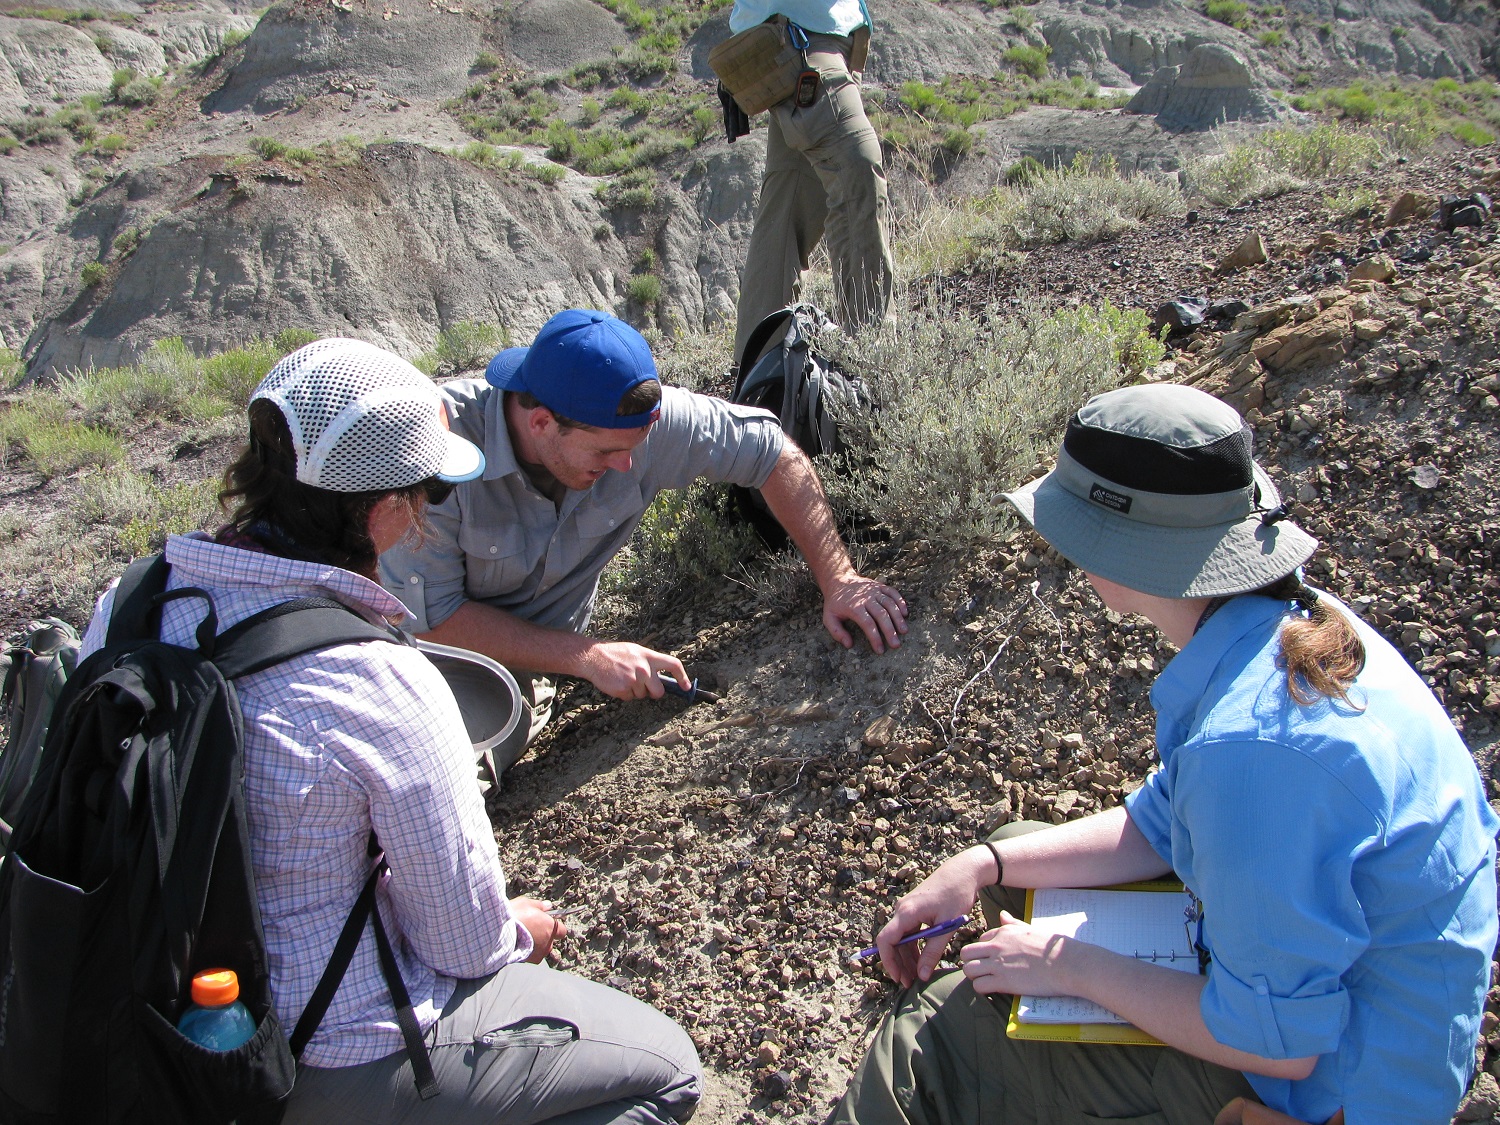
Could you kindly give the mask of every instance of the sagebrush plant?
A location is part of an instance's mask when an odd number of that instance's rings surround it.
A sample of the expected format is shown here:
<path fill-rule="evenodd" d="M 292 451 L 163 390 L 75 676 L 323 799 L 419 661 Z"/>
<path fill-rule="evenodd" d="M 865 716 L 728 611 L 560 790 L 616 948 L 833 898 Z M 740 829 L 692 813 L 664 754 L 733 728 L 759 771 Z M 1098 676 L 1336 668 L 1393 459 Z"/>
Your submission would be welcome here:
<path fill-rule="evenodd" d="M 235 404 L 205 388 L 202 360 L 191 352 L 180 338 L 172 337 L 155 342 L 135 365 L 113 368 L 92 368 L 67 372 L 57 378 L 57 395 L 68 405 L 74 408 L 86 423 L 122 433 L 142 419 L 156 418 L 184 422 L 204 421 L 222 416 Z"/>
<path fill-rule="evenodd" d="M 185 533 L 207 527 L 213 522 L 217 511 L 218 482 L 213 479 L 162 484 L 141 473 L 128 471 L 120 473 L 95 474 L 86 479 L 80 487 L 78 514 L 85 522 L 106 528 L 114 533 L 117 559 L 122 562 L 162 547 L 168 535 Z"/>
<path fill-rule="evenodd" d="M 1293 106 L 1302 111 L 1321 114 L 1356 124 L 1381 128 L 1396 142 L 1416 147 L 1428 147 L 1436 137 L 1447 135 L 1471 146 L 1490 144 L 1500 132 L 1500 92 L 1492 81 L 1478 80 L 1462 83 L 1450 77 L 1435 80 L 1363 78 L 1344 86 L 1300 92 L 1290 100 Z"/>
<path fill-rule="evenodd" d="M 1362 215 L 1369 215 L 1373 213 L 1378 204 L 1378 195 L 1374 189 L 1361 187 L 1324 196 L 1322 200 L 1330 212 L 1339 219 L 1346 219 Z"/>
<path fill-rule="evenodd" d="M 1182 214 L 1187 205 L 1173 182 L 1150 175 L 1121 175 L 1115 162 L 1080 153 L 1068 166 L 1048 169 L 1034 162 L 1010 184 L 997 188 L 985 196 L 932 204 L 904 225 L 897 247 L 899 273 L 909 278 L 962 270 L 1005 268 L 1019 253 L 1043 245 L 1067 241 L 1091 242 L 1117 235 L 1152 217 Z"/>
<path fill-rule="evenodd" d="M 646 337 L 652 349 L 662 384 L 692 391 L 713 394 L 728 398 L 732 392 L 733 375 L 731 371 L 733 346 L 733 323 L 727 319 L 712 331 L 685 333 L 669 337 L 655 332 L 647 332 Z"/>
<path fill-rule="evenodd" d="M 16 386 L 24 376 L 25 366 L 20 354 L 11 348 L 0 346 L 0 391 L 9 390 Z"/>
<path fill-rule="evenodd" d="M 1387 131 L 1351 128 L 1335 123 L 1322 123 L 1309 128 L 1288 128 L 1265 131 L 1248 142 L 1227 149 L 1223 154 L 1192 162 L 1184 169 L 1183 179 L 1189 192 L 1218 205 L 1235 205 L 1250 199 L 1270 198 L 1317 181 L 1369 169 L 1405 150 L 1405 144 Z"/>
<path fill-rule="evenodd" d="M 39 520 L 13 521 L 0 515 L 0 573 L 6 574 L 30 613 L 36 616 L 54 615 L 81 626 L 91 614 L 97 594 L 111 578 L 118 576 L 122 566 L 113 556 L 113 544 L 108 529 L 80 521 L 72 510 L 58 510 Z"/>
<path fill-rule="evenodd" d="M 877 408 L 849 419 L 852 448 L 839 465 L 823 469 L 824 483 L 840 509 L 873 519 L 901 537 L 959 546 L 1005 535 L 1014 523 L 1002 494 L 1026 480 L 1041 454 L 1050 451 L 1065 420 L 1088 396 L 1130 381 L 1160 360 L 1165 348 L 1152 334 L 1146 313 L 1108 305 L 1050 310 L 1033 301 L 1016 312 L 1000 305 L 969 312 L 932 301 L 919 313 L 878 334 L 827 339 L 828 351 L 869 386 Z"/>
<path fill-rule="evenodd" d="M 124 457 L 124 447 L 117 437 L 102 428 L 86 424 L 68 417 L 63 403 L 44 392 L 32 392 L 0 414 L 0 465 L 8 464 L 16 451 L 42 477 L 49 479 L 85 468 L 105 468 L 119 463 Z"/>
<path fill-rule="evenodd" d="M 192 424 L 210 423 L 233 417 L 245 407 L 252 391 L 279 358 L 318 337 L 307 330 L 289 329 L 270 339 L 253 339 L 245 344 L 208 357 L 196 355 L 180 337 L 169 337 L 154 342 L 135 364 L 112 368 L 91 368 L 66 372 L 58 377 L 50 396 L 86 424 L 123 434 L 145 421 L 159 419 Z"/>
<path fill-rule="evenodd" d="M 617 597 L 627 598 L 632 612 L 649 614 L 697 588 L 721 582 L 724 577 L 736 572 L 761 551 L 760 540 L 750 527 L 728 512 L 726 490 L 699 480 L 685 489 L 663 491 L 653 501 L 625 549 L 610 562 L 601 579 L 601 592 L 606 603 Z"/>
<path fill-rule="evenodd" d="M 420 370 L 429 375 L 446 375 L 483 368 L 501 350 L 510 344 L 509 331 L 501 325 L 469 319 L 464 319 L 439 332 L 433 348 L 411 361 Z"/>

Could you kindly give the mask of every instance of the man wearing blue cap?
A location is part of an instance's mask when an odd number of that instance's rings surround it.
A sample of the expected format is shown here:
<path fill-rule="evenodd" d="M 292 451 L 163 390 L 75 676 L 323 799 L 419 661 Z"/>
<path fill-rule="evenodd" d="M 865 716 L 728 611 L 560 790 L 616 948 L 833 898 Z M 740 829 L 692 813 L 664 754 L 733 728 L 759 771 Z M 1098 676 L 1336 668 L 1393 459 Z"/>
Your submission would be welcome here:
<path fill-rule="evenodd" d="M 550 717 L 553 675 L 576 675 L 617 699 L 661 697 L 663 673 L 687 688 L 689 680 L 679 659 L 631 642 L 599 640 L 585 635 L 601 570 L 628 540 L 658 491 L 686 487 L 699 478 L 758 489 L 804 556 L 824 596 L 823 622 L 831 635 L 847 648 L 855 642 L 845 623 L 857 625 L 877 653 L 898 645 L 906 627 L 906 604 L 897 590 L 856 573 L 811 463 L 769 412 L 662 385 L 647 343 L 632 327 L 604 312 L 570 309 L 550 318 L 530 347 L 506 349 L 490 363 L 485 380 L 459 381 L 443 388 L 452 430 L 484 449 L 486 472 L 429 512 L 430 531 L 420 543 L 402 544 L 381 556 L 381 580 L 414 614 L 416 631 L 429 639 L 482 652 L 517 672 L 530 712 L 511 744 L 495 749 L 496 767 L 503 772 Z"/>

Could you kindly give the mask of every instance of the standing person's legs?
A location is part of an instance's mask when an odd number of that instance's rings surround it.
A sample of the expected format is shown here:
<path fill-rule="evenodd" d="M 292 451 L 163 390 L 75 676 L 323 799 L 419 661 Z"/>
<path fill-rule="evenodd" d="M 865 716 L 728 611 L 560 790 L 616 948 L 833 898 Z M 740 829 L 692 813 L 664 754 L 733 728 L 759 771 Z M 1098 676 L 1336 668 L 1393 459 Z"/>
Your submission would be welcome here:
<path fill-rule="evenodd" d="M 688 1119 L 702 1094 L 701 1068 L 692 1042 L 677 1024 L 651 1007 L 613 989 L 541 966 L 522 963 L 509 966 L 485 980 L 463 981 L 427 1038 L 441 1094 L 425 1102 L 418 1097 L 404 1052 L 358 1067 L 334 1069 L 301 1068 L 285 1121 L 290 1125 L 369 1125 L 532 1125 L 544 1121 L 569 1125 L 668 1125 Z"/>
<path fill-rule="evenodd" d="M 830 1125 L 1081 1125 L 1096 1121 L 1121 1119 L 1147 1125 L 1205 1125 L 1234 1096 L 1254 1096 L 1242 1075 L 1165 1048 L 1053 1043 L 1011 1039 L 1004 1033 L 1010 998 L 980 996 L 959 971 L 950 971 L 904 993 L 879 1028 L 844 1097 L 831 1118 Z"/>
<path fill-rule="evenodd" d="M 848 39 L 814 34 L 808 61 L 820 74 L 818 97 L 812 106 L 803 108 L 790 99 L 770 108 L 765 177 L 743 275 L 736 333 L 736 357 L 759 320 L 794 299 L 814 248 L 826 232 L 835 285 L 835 320 L 851 330 L 878 323 L 886 316 L 892 295 L 893 267 L 889 245 L 889 200 L 879 140 L 865 113 L 859 82 L 847 67 Z"/>
<path fill-rule="evenodd" d="M 835 321 L 853 331 L 882 322 L 891 302 L 894 272 L 889 239 L 890 209 L 880 141 L 864 110 L 859 79 L 847 69 L 847 39 L 813 34 L 809 62 L 821 75 L 818 101 L 811 108 L 795 110 L 783 126 L 787 143 L 804 154 L 820 179 L 826 198 L 827 215 L 825 235 L 835 283 Z"/>
<path fill-rule="evenodd" d="M 769 110 L 764 174 L 757 205 L 756 216 L 741 277 L 735 341 L 735 356 L 737 361 L 750 334 L 765 316 L 789 304 L 799 288 L 802 272 L 807 268 L 812 251 L 823 236 L 827 207 L 824 186 L 805 156 L 787 145 L 782 124 L 795 107 L 788 101 Z"/>

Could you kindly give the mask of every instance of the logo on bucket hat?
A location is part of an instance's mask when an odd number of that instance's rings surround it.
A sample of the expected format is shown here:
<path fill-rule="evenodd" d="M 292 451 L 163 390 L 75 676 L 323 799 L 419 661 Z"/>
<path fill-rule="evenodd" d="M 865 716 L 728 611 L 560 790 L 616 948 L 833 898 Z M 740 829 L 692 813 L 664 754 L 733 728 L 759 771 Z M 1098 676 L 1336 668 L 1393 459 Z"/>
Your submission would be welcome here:
<path fill-rule="evenodd" d="M 1005 496 L 1056 550 L 1084 570 L 1141 592 L 1167 597 L 1221 596 L 1252 591 L 1295 571 L 1314 551 L 1318 542 L 1289 520 L 1276 488 L 1252 455 L 1251 431 L 1234 409 L 1202 391 L 1170 383 L 1115 390 L 1093 397 L 1070 419 L 1055 468 L 1043 477 Z"/>
<path fill-rule="evenodd" d="M 568 309 L 553 316 L 538 333 L 530 347 L 508 348 L 497 355 L 485 370 L 488 383 L 502 390 L 528 392 L 556 415 L 597 428 L 615 429 L 640 428 L 656 420 L 660 408 L 625 416 L 616 413 L 625 394 L 642 383 L 659 379 L 655 363 L 645 339 L 634 328 L 609 314 L 596 310 Z"/>

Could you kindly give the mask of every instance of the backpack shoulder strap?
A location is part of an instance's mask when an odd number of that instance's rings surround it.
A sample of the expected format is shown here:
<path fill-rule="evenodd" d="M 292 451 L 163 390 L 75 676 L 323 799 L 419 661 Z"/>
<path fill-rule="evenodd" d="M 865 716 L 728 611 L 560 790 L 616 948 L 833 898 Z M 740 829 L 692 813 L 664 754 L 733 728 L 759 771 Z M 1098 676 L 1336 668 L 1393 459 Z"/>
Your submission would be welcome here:
<path fill-rule="evenodd" d="M 266 669 L 296 656 L 341 644 L 373 640 L 407 643 L 406 635 L 393 627 L 374 625 L 349 607 L 333 599 L 308 597 L 281 603 L 238 623 L 218 636 L 213 660 L 225 678 L 231 680 Z"/>
<path fill-rule="evenodd" d="M 787 307 L 768 314 L 752 331 L 739 358 L 739 363 L 735 383 L 734 398 L 737 402 L 745 380 L 772 338 L 779 331 L 784 330 L 785 323 L 793 314 L 793 307 Z"/>
<path fill-rule="evenodd" d="M 112 645 L 155 634 L 148 627 L 151 615 L 157 608 L 156 597 L 165 591 L 170 567 L 162 553 L 137 558 L 128 566 L 116 587 L 108 629 L 106 643 Z"/>

